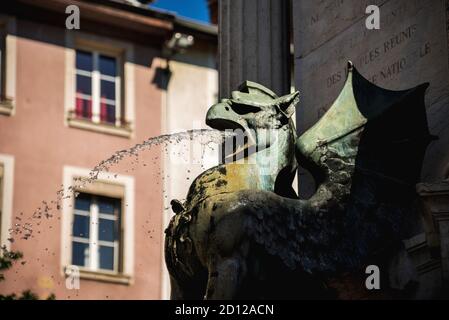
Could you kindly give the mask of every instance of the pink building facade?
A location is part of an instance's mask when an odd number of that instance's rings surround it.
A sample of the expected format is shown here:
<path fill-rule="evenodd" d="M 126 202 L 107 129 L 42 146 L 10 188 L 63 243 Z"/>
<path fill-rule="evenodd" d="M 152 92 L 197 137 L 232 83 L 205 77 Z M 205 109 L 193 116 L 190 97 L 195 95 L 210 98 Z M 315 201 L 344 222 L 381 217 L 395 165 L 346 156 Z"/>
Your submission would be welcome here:
<path fill-rule="evenodd" d="M 92 168 L 115 153 L 162 133 L 165 125 L 164 114 L 167 93 L 164 83 L 167 60 L 163 53 L 164 43 L 176 32 L 193 34 L 196 40 L 193 50 L 204 51 L 205 46 L 213 56 L 216 38 L 212 31 L 178 24 L 172 16 L 121 3 L 52 0 L 48 1 L 12 1 L 13 5 L 1 5 L 0 25 L 2 29 L 2 101 L 0 107 L 0 169 L 1 241 L 8 249 L 23 252 L 23 258 L 4 274 L 5 281 L 0 282 L 0 294 L 19 293 L 29 288 L 43 299 L 52 293 L 59 299 L 163 299 L 163 230 L 164 226 L 163 153 L 161 148 L 148 149 L 137 162 L 133 157 L 111 167 L 110 172 L 102 173 L 96 181 L 76 190 L 78 197 L 58 197 L 57 192 L 62 188 L 66 191 L 80 179 L 87 179 Z M 65 25 L 66 14 L 64 10 L 69 3 L 79 5 L 81 18 L 80 30 L 68 30 Z M 51 208 L 47 216 L 44 211 L 46 204 Z"/>

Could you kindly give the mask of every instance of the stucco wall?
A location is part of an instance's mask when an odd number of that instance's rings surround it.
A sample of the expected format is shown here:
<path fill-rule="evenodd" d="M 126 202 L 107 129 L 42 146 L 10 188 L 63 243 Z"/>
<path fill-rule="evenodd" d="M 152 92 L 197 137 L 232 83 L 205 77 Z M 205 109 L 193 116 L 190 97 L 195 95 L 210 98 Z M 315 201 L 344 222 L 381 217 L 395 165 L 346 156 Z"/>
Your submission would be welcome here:
<path fill-rule="evenodd" d="M 160 64 L 157 50 L 139 46 L 134 46 L 135 58 L 132 62 L 134 68 L 136 128 L 132 138 L 126 138 L 68 127 L 65 123 L 64 105 L 65 49 L 65 29 L 21 20 L 17 20 L 16 65 L 16 96 L 14 116 L 0 116 L 0 153 L 15 156 L 12 224 L 18 222 L 17 216 L 25 222 L 44 199 L 48 202 L 56 199 L 56 192 L 62 184 L 64 165 L 91 168 L 118 150 L 127 148 L 150 137 L 159 135 L 161 131 L 161 91 L 153 81 L 155 68 Z M 94 299 L 158 299 L 161 292 L 162 190 L 160 150 L 156 149 L 144 154 L 147 166 L 138 165 L 130 172 L 128 163 L 114 167 L 113 172 L 135 176 L 134 260 L 134 275 L 131 286 L 81 279 L 81 290 L 67 290 L 61 267 L 61 221 L 57 209 L 52 218 L 32 219 L 33 237 L 28 240 L 22 240 L 18 236 L 11 245 L 11 249 L 23 251 L 23 264 L 18 263 L 5 274 L 6 280 L 0 284 L 0 293 L 5 294 L 30 289 L 42 296 L 54 293 L 58 299 L 71 298 Z"/>
<path fill-rule="evenodd" d="M 193 129 L 208 128 L 205 124 L 205 118 L 208 108 L 217 101 L 218 85 L 218 76 L 216 68 L 216 55 L 215 48 L 196 45 L 185 53 L 177 55 L 169 63 L 171 74 L 167 89 L 163 121 L 164 132 L 171 133 Z M 175 199 L 184 200 L 188 190 L 191 183 L 202 171 L 213 166 L 218 163 L 218 150 L 214 148 L 204 147 L 197 141 L 192 144 L 188 142 L 171 145 L 164 154 L 164 209 L 164 218 L 166 226 L 172 214 L 170 207 L 170 200 Z M 169 294 L 168 274 L 164 268 L 162 298 L 168 298 Z"/>

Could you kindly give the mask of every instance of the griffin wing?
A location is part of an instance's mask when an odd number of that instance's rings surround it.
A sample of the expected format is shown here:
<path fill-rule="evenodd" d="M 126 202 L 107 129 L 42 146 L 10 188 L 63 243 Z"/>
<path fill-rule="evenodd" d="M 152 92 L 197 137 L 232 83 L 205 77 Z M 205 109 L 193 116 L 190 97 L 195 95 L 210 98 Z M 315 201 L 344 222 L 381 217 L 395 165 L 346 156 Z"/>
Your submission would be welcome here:
<path fill-rule="evenodd" d="M 251 236 L 270 253 L 279 257 L 291 269 L 300 268 L 308 272 L 332 273 L 357 269 L 369 261 L 380 261 L 402 246 L 401 240 L 420 229 L 420 220 L 412 206 L 415 195 L 415 185 L 418 181 L 425 151 L 432 138 L 428 129 L 424 99 L 424 94 L 428 84 L 423 84 L 407 90 L 395 91 L 383 89 L 368 81 L 349 63 L 347 79 L 341 92 L 324 116 L 297 140 L 297 157 L 300 164 L 311 171 L 318 184 L 317 192 L 308 200 L 293 200 L 274 195 L 252 193 L 248 205 L 248 229 Z M 255 207 L 250 203 L 259 203 Z"/>

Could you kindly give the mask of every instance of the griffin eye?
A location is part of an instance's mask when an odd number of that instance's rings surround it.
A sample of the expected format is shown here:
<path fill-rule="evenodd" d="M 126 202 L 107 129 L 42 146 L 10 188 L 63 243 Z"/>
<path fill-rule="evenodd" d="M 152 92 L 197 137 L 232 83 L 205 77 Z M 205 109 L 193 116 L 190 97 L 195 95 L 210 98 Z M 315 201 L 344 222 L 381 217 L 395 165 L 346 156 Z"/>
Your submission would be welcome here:
<path fill-rule="evenodd" d="M 249 105 L 243 104 L 237 104 L 233 103 L 231 106 L 232 110 L 236 113 L 240 115 L 243 115 L 251 113 L 256 113 L 262 110 L 261 109 L 261 108 Z"/>

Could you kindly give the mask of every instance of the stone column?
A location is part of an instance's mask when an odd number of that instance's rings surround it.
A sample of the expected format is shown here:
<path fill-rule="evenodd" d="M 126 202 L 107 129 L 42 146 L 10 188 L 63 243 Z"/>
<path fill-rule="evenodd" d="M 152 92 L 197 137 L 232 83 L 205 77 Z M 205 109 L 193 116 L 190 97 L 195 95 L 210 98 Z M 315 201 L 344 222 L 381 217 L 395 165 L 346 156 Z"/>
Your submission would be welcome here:
<path fill-rule="evenodd" d="M 220 98 L 229 97 L 231 91 L 236 89 L 245 80 L 255 81 L 271 89 L 279 95 L 290 93 L 290 65 L 289 4 L 289 0 L 219 0 L 219 92 Z"/>

